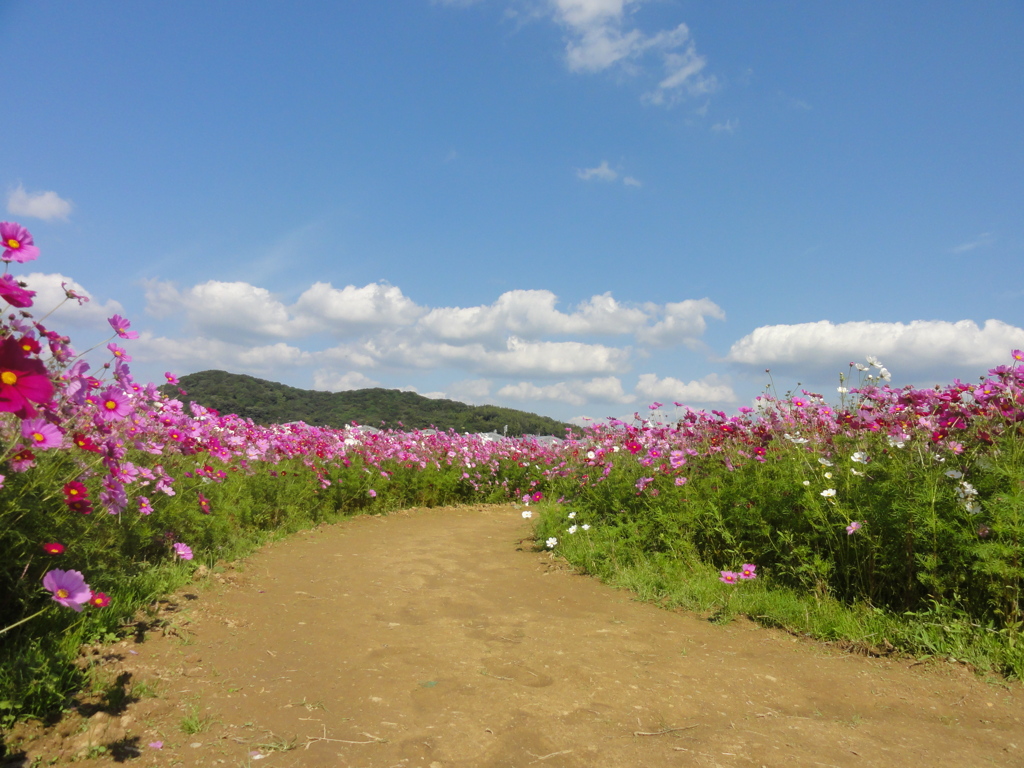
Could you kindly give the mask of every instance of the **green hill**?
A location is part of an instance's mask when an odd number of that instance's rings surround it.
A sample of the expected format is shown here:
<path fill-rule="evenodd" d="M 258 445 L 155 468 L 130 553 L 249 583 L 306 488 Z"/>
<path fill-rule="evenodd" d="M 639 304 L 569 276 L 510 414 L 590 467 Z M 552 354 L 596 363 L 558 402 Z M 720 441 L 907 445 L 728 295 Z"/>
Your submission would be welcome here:
<path fill-rule="evenodd" d="M 335 392 L 309 391 L 245 375 L 209 370 L 180 377 L 180 388 L 188 393 L 182 400 L 197 403 L 225 414 L 233 413 L 265 425 L 301 421 L 312 425 L 339 428 L 355 423 L 368 426 L 410 429 L 435 427 L 440 430 L 454 429 L 459 432 L 503 432 L 506 426 L 509 437 L 527 434 L 564 436 L 568 424 L 532 413 L 494 406 L 472 406 L 452 400 L 427 398 L 415 393 L 379 388 Z M 178 387 L 168 385 L 162 388 L 169 395 L 179 397 Z"/>

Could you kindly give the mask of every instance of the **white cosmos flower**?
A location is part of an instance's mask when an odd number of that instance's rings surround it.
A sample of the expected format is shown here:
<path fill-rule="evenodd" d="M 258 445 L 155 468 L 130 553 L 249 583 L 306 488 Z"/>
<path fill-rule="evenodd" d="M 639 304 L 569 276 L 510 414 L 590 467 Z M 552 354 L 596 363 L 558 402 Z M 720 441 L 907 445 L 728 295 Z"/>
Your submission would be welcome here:
<path fill-rule="evenodd" d="M 528 519 L 532 517 L 533 512 L 529 510 L 525 510 L 522 512 L 522 516 L 524 519 Z"/>
<path fill-rule="evenodd" d="M 830 467 L 833 466 L 833 463 L 826 459 L 822 457 L 817 460 L 820 464 Z"/>
<path fill-rule="evenodd" d="M 551 537 L 546 540 L 546 548 L 553 549 L 558 543 L 557 537 Z"/>
<path fill-rule="evenodd" d="M 827 498 L 835 497 L 837 491 L 833 488 L 829 488 L 820 492 L 820 496 Z"/>
<path fill-rule="evenodd" d="M 571 534 L 575 534 L 576 530 L 578 529 L 576 525 L 573 525 L 568 528 L 568 533 Z"/>
<path fill-rule="evenodd" d="M 568 518 L 570 519 L 574 519 L 575 518 L 577 513 L 574 511 L 573 511 L 568 514 Z"/>
<path fill-rule="evenodd" d="M 810 485 L 810 481 L 806 480 L 802 482 L 804 486 L 808 486 Z"/>
<path fill-rule="evenodd" d="M 944 471 L 944 475 L 950 478 L 955 479 L 961 479 L 963 476 L 962 472 L 955 470 L 949 470 L 945 472 Z"/>
<path fill-rule="evenodd" d="M 851 460 L 858 463 L 864 464 L 868 463 L 869 459 L 868 455 L 862 451 L 857 451 L 851 456 Z"/>
<path fill-rule="evenodd" d="M 826 472 L 825 471 L 824 476 L 826 479 L 832 479 L 832 475 L 833 476 L 831 472 Z"/>
<path fill-rule="evenodd" d="M 585 531 L 587 531 L 592 527 L 588 524 L 584 524 L 580 527 Z"/>

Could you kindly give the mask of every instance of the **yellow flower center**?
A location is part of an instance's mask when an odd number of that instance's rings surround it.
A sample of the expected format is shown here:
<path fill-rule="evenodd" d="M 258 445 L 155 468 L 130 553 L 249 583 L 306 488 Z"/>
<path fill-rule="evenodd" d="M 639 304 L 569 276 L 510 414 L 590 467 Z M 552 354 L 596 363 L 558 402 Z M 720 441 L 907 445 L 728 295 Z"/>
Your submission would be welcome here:
<path fill-rule="evenodd" d="M 0 376 L 0 381 L 6 385 L 11 386 L 17 383 L 18 378 L 17 374 L 11 371 L 4 371 Z"/>
<path fill-rule="evenodd" d="M 46 439 L 43 434 L 39 432 L 34 432 L 31 438 L 37 442 L 42 442 Z"/>
<path fill-rule="evenodd" d="M 63 599 L 69 598 L 69 592 L 65 589 L 62 588 L 57 590 L 57 596 Z"/>
<path fill-rule="evenodd" d="M 7 239 L 7 246 L 12 249 L 17 249 L 21 247 L 20 242 L 13 238 Z"/>
<path fill-rule="evenodd" d="M 104 403 L 104 407 L 109 410 L 113 410 L 117 408 L 117 402 L 113 400 L 109 400 Z"/>

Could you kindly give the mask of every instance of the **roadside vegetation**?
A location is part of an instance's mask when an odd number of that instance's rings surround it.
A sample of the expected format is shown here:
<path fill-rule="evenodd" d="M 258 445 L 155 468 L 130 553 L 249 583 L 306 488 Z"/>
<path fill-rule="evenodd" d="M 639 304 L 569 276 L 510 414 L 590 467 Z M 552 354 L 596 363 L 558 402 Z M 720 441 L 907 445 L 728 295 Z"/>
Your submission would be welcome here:
<path fill-rule="evenodd" d="M 876 359 L 852 368 L 832 402 L 818 393 L 768 394 L 735 416 L 655 403 L 629 423 L 613 420 L 557 442 L 410 429 L 373 431 L 290 424 L 270 425 L 184 401 L 173 373 L 166 376 L 170 390 L 135 382 L 130 372 L 131 323 L 119 316 L 110 317 L 111 337 L 81 355 L 44 317 L 34 318 L 33 292 L 8 272 L 39 255 L 30 234 L 16 223 L 3 222 L 0 298 L 7 306 L 0 333 L 0 730 L 22 717 L 46 717 L 68 705 L 89 682 L 89 671 L 74 663 L 82 644 L 117 638 L 160 597 L 191 580 L 196 569 L 235 560 L 268 539 L 354 514 L 377 514 L 412 506 L 514 501 L 537 520 L 537 543 L 586 571 L 666 605 L 695 610 L 720 623 L 736 615 L 866 650 L 951 658 L 1010 677 L 1024 676 L 1021 588 L 1024 583 L 1024 351 L 976 384 L 955 383 L 934 389 L 890 388 L 886 369 Z M 68 289 L 65 301 L 85 300 Z"/>

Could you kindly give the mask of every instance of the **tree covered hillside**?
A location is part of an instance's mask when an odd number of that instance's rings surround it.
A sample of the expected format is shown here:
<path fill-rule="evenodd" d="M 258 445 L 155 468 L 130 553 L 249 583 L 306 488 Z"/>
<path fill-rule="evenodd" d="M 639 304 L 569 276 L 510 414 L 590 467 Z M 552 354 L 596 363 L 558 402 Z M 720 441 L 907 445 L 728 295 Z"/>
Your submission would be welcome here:
<path fill-rule="evenodd" d="M 353 422 L 363 425 L 410 429 L 435 427 L 442 430 L 453 429 L 459 432 L 502 432 L 506 426 L 508 436 L 531 434 L 564 436 L 568 424 L 532 413 L 494 406 L 472 406 L 452 400 L 427 398 L 415 393 L 379 388 L 335 392 L 309 391 L 246 375 L 210 370 L 183 376 L 179 385 L 188 395 L 181 399 L 226 413 L 233 413 L 261 424 L 269 424 L 302 421 L 312 425 L 340 428 Z M 178 396 L 177 387 L 164 387 L 166 393 Z"/>

